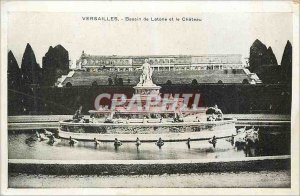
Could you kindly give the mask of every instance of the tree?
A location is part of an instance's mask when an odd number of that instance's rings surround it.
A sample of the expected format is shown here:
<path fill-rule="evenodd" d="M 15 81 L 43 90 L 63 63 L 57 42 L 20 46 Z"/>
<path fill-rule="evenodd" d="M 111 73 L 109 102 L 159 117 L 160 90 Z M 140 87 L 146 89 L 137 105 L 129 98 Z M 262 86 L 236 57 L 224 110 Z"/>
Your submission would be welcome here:
<path fill-rule="evenodd" d="M 16 60 L 12 51 L 9 51 L 8 54 L 8 68 L 7 73 L 8 85 L 8 89 L 17 89 L 17 90 L 21 89 L 21 82 L 22 76 L 21 71 Z"/>
<path fill-rule="evenodd" d="M 43 58 L 43 85 L 49 86 L 53 86 L 60 76 L 68 74 L 69 70 L 69 56 L 68 52 L 63 46 L 59 45 L 58 45 L 53 48 L 54 47 L 50 46 L 48 51 Z"/>
<path fill-rule="evenodd" d="M 287 41 L 283 54 L 281 62 L 282 72 L 284 81 L 291 84 L 292 78 L 292 46 L 290 42 L 291 41 Z"/>
<path fill-rule="evenodd" d="M 275 54 L 274 55 L 273 51 L 271 47 L 268 47 L 266 54 L 268 59 L 267 58 L 267 62 L 268 64 L 266 65 L 273 65 L 277 66 L 278 64 Z"/>
<path fill-rule="evenodd" d="M 272 48 L 270 47 L 267 48 L 262 42 L 257 39 L 256 39 L 250 48 L 249 66 L 249 70 L 252 72 L 257 74 L 259 78 L 264 82 L 262 83 L 276 83 L 281 82 L 280 66 L 278 66 L 278 63 L 276 57 L 273 52 Z"/>
<path fill-rule="evenodd" d="M 253 44 L 252 44 L 250 48 L 249 65 L 249 69 L 251 72 L 255 72 L 257 69 L 259 67 L 264 64 L 266 64 L 267 60 L 266 56 L 267 50 L 267 48 L 260 40 L 256 39 Z"/>
<path fill-rule="evenodd" d="M 41 102 L 39 102 L 39 87 L 41 80 L 42 74 L 42 70 L 38 63 L 36 62 L 36 58 L 33 50 L 29 43 L 27 44 L 23 55 L 21 67 L 22 75 L 22 82 L 24 86 L 22 90 L 23 94 L 22 99 L 23 113 L 26 114 L 30 114 L 34 113 L 35 114 L 38 112 L 41 105 Z"/>
<path fill-rule="evenodd" d="M 22 111 L 23 106 L 22 105 L 22 96 L 23 98 L 22 91 L 23 90 L 22 83 L 22 76 L 21 71 L 15 58 L 11 50 L 8 53 L 8 65 L 7 74 L 8 94 L 8 115 L 13 115 L 20 114 Z"/>
<path fill-rule="evenodd" d="M 41 75 L 41 69 L 39 65 L 36 61 L 36 58 L 31 46 L 30 45 L 29 43 L 28 43 L 25 49 L 25 51 L 23 55 L 21 67 L 23 79 L 24 84 L 38 84 L 40 83 Z"/>

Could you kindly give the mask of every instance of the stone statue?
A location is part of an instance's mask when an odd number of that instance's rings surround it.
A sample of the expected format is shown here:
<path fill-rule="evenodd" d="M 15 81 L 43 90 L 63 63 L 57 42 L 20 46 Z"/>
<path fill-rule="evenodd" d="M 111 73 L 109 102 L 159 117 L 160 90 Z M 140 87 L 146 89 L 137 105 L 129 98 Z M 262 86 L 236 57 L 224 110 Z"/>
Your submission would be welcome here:
<path fill-rule="evenodd" d="M 140 80 L 139 85 L 142 85 L 146 83 L 151 83 L 152 85 L 152 75 L 153 71 L 150 64 L 148 63 L 148 59 L 145 59 L 145 63 L 141 66 L 142 67 L 137 69 L 142 69 L 142 72 L 143 70 L 141 77 L 140 75 Z"/>

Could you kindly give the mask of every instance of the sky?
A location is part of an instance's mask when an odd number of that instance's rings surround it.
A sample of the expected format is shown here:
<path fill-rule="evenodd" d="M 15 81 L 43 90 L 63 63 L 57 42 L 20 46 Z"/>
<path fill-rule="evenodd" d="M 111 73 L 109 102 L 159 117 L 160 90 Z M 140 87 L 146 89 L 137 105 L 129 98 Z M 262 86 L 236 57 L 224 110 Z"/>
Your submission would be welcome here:
<path fill-rule="evenodd" d="M 39 12 L 9 12 L 8 17 L 8 50 L 11 50 L 15 56 L 19 65 L 21 64 L 21 60 L 27 43 L 31 44 L 36 56 L 37 62 L 42 66 L 42 58 L 48 50 L 50 46 L 55 46 L 60 44 L 69 51 L 70 60 L 74 63 L 84 49 L 86 54 L 103 55 L 180 55 L 223 54 L 241 54 L 245 57 L 249 57 L 249 48 L 256 38 L 263 42 L 267 47 L 271 46 L 277 59 L 278 63 L 280 63 L 285 45 L 288 39 L 292 43 L 292 14 L 288 13 L 187 13 L 159 13 L 151 12 L 135 14 L 131 13 L 63 13 Z M 176 21 L 161 22 L 153 21 L 133 21 L 129 22 L 122 19 L 126 17 L 142 17 L 152 18 L 159 17 L 172 18 L 192 17 L 201 19 L 201 21 L 192 22 Z M 105 17 L 118 17 L 120 21 L 115 22 L 101 21 L 86 21 L 81 18 L 86 16 Z"/>

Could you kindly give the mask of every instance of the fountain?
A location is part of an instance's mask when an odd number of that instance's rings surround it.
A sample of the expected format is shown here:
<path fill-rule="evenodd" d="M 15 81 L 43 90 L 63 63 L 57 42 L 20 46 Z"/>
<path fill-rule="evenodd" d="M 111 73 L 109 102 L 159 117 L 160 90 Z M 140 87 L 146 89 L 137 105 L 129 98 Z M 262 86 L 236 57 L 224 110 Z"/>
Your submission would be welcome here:
<path fill-rule="evenodd" d="M 112 99 L 112 106 L 109 110 L 107 106 L 103 106 L 96 110 L 89 111 L 91 117 L 87 120 L 77 113 L 76 117 L 71 120 L 60 121 L 60 127 L 58 131 L 59 137 L 67 139 L 71 137 L 77 140 L 90 141 L 96 140 L 103 142 L 114 142 L 115 138 L 123 142 L 136 142 L 137 136 L 140 142 L 156 142 L 160 138 L 165 142 L 181 142 L 192 141 L 209 140 L 214 138 L 214 141 L 221 138 L 231 137 L 236 134 L 235 123 L 236 119 L 223 119 L 222 112 L 218 109 L 218 118 L 206 116 L 207 108 L 190 108 L 184 107 L 183 98 L 174 98 L 171 96 L 162 98 L 160 94 L 160 87 L 152 82 L 152 70 L 151 65 L 146 60 L 140 69 L 142 69 L 139 83 L 134 87 L 135 93 L 131 99 Z"/>

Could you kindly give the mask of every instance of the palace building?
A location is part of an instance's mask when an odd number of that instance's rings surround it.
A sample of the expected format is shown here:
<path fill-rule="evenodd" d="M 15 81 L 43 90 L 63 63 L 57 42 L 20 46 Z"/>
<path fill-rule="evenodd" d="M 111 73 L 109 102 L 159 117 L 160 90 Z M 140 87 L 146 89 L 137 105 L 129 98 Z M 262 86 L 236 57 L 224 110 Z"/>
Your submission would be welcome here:
<path fill-rule="evenodd" d="M 242 55 L 238 54 L 194 55 L 158 55 L 136 56 L 121 56 L 115 55 L 109 56 L 93 55 L 89 55 L 83 52 L 80 57 L 76 62 L 76 68 L 67 75 L 60 78 L 57 84 L 59 86 L 96 85 L 135 85 L 138 81 L 138 69 L 146 60 L 147 58 L 153 70 L 153 79 L 156 84 L 167 84 L 210 83 L 243 83 L 256 84 L 261 82 L 257 76 L 246 69 L 246 64 L 242 62 Z"/>
<path fill-rule="evenodd" d="M 77 69 L 83 69 L 87 71 L 100 71 L 103 69 L 119 68 L 119 70 L 128 70 L 131 68 L 140 67 L 144 62 L 147 58 L 155 71 L 160 69 L 165 70 L 188 69 L 195 70 L 218 69 L 237 69 L 246 67 L 241 63 L 242 56 L 238 54 L 216 55 L 201 55 L 197 56 L 187 55 L 160 55 L 138 56 L 119 56 L 115 55 L 109 56 L 88 55 L 82 52 L 80 59 L 76 61 L 76 65 Z"/>

